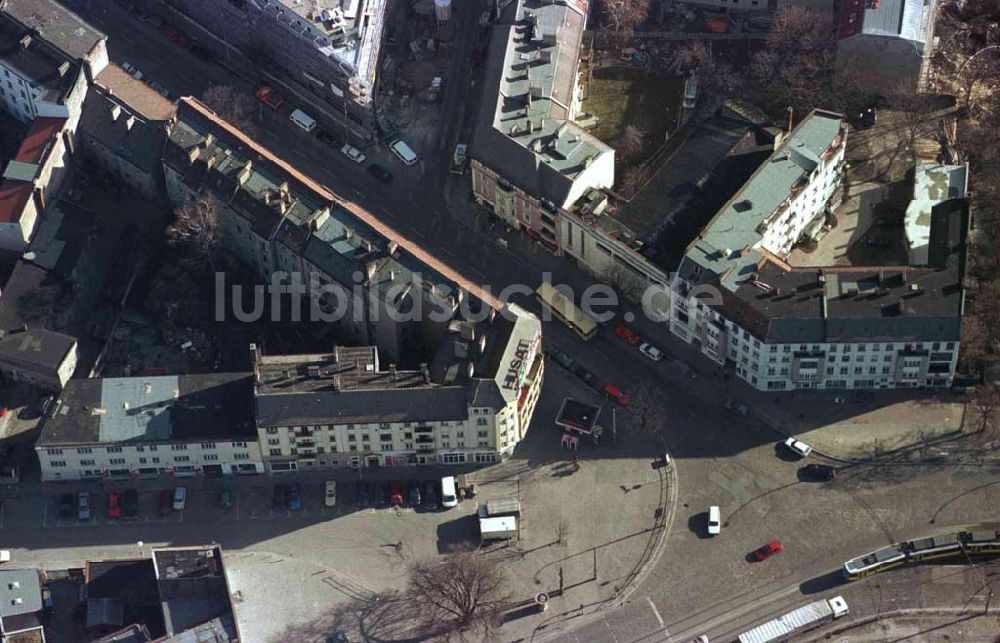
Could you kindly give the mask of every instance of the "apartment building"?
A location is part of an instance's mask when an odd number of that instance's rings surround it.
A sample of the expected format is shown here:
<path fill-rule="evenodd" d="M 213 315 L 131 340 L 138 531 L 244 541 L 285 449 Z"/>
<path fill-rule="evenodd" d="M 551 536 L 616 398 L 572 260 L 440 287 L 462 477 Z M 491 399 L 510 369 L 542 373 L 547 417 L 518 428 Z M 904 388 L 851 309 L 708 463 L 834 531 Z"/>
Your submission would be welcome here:
<path fill-rule="evenodd" d="M 22 29 L 41 39 L 51 48 L 58 52 L 65 61 L 80 63 L 88 81 L 92 82 L 110 64 L 106 46 L 107 36 L 95 28 L 55 0 L 0 0 L 0 16 L 7 21 L 18 24 Z"/>
<path fill-rule="evenodd" d="M 935 258 L 931 256 L 931 238 L 939 238 L 942 234 L 934 226 L 945 226 L 953 217 L 952 212 L 963 209 L 968 187 L 968 164 L 952 165 L 917 163 L 914 170 L 914 180 L 913 197 L 905 213 L 904 220 L 904 230 L 910 265 L 923 266 L 935 263 L 941 263 L 941 247 L 935 248 Z"/>
<path fill-rule="evenodd" d="M 573 121 L 579 114 L 578 60 L 589 6 L 585 0 L 570 2 L 536 2 L 522 0 L 509 4 L 498 22 L 493 25 L 483 79 L 483 91 L 470 153 L 474 197 L 509 225 L 525 231 L 555 253 L 561 254 L 559 222 L 564 212 L 593 191 L 612 187 L 614 180 L 614 150 Z"/>
<path fill-rule="evenodd" d="M 850 79 L 852 83 L 876 92 L 916 92 L 925 90 L 934 43 L 934 26 L 938 0 L 845 0 L 837 5 L 838 35 L 837 59 L 838 73 Z"/>
<path fill-rule="evenodd" d="M 83 379 L 70 380 L 42 423 L 35 449 L 40 462 L 43 481 L 90 479 L 123 479 L 168 476 L 182 477 L 200 475 L 212 476 L 254 474 L 264 471 L 253 419 L 253 381 L 249 373 L 219 374 Z"/>
<path fill-rule="evenodd" d="M 23 327 L 11 330 L 0 329 L 0 376 L 7 382 L 18 382 L 31 385 L 47 391 L 59 391 L 65 386 L 76 369 L 78 358 L 78 346 L 75 338 L 64 334 L 41 328 Z"/>
<path fill-rule="evenodd" d="M 239 48 L 260 67 L 283 76 L 345 112 L 355 121 L 367 126 L 373 121 L 377 83 L 385 31 L 393 5 L 392 0 L 168 0 L 170 4 L 210 31 L 227 44 Z"/>
<path fill-rule="evenodd" d="M 929 264 L 913 266 L 839 266 L 793 267 L 785 261 L 792 244 L 823 217 L 827 202 L 839 187 L 846 132 L 839 115 L 814 110 L 778 147 L 772 156 L 726 204 L 688 248 L 675 279 L 670 328 L 678 337 L 700 348 L 703 354 L 762 391 L 802 388 L 884 388 L 950 385 L 956 365 L 964 306 L 964 247 L 968 216 L 966 204 L 936 211 Z"/>
<path fill-rule="evenodd" d="M 544 366 L 540 350 L 540 322 L 528 314 L 512 306 L 513 321 L 500 315 L 478 325 L 458 321 L 443 342 L 435 362 L 410 371 L 380 362 L 377 347 L 337 347 L 329 354 L 278 356 L 254 355 L 256 387 L 256 417 L 261 449 L 269 472 L 280 472 L 349 466 L 353 468 L 434 464 L 493 463 L 510 454 L 526 433 L 540 389 Z"/>

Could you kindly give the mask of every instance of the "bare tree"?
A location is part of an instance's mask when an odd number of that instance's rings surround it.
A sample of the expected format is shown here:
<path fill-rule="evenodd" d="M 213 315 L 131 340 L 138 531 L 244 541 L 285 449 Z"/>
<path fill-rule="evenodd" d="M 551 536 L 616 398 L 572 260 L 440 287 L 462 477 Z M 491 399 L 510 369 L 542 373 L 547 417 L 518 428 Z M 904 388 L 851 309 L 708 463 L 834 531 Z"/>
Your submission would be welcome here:
<path fill-rule="evenodd" d="M 671 75 L 693 75 L 698 79 L 700 93 L 719 99 L 725 99 L 738 95 L 744 83 L 743 77 L 730 66 L 712 53 L 711 42 L 692 40 L 669 52 L 669 61 L 664 69 Z"/>
<path fill-rule="evenodd" d="M 195 271 L 210 269 L 214 272 L 221 251 L 220 244 L 220 225 L 218 208 L 215 199 L 209 196 L 203 196 L 193 203 L 182 204 L 175 211 L 175 220 L 167 229 L 167 242 L 183 251 L 182 262 L 185 266 Z"/>
<path fill-rule="evenodd" d="M 650 0 L 600 0 L 600 8 L 604 27 L 612 37 L 614 43 L 621 48 L 637 27 L 648 18 L 650 9 Z"/>
<path fill-rule="evenodd" d="M 507 606 L 511 596 L 504 570 L 496 561 L 485 557 L 471 550 L 460 550 L 439 561 L 416 562 L 410 569 L 408 593 L 412 599 L 425 606 L 424 615 L 428 622 L 448 626 L 449 633 L 463 640 L 488 638 L 500 625 L 502 613 Z"/>
<path fill-rule="evenodd" d="M 601 276 L 603 281 L 619 291 L 627 297 L 631 299 L 638 299 L 641 295 L 644 284 L 641 279 L 620 264 L 621 263 L 614 259 L 612 264 Z"/>
<path fill-rule="evenodd" d="M 218 114 L 222 118 L 251 136 L 256 133 L 258 128 L 257 115 L 260 109 L 260 105 L 256 100 L 245 93 L 227 85 L 212 85 L 202 93 L 201 100 Z"/>
<path fill-rule="evenodd" d="M 647 136 L 647 132 L 634 125 L 629 124 L 625 127 L 620 137 L 619 143 L 616 147 L 616 152 L 620 152 L 623 158 L 631 158 L 639 154 L 642 150 Z"/>
<path fill-rule="evenodd" d="M 977 428 L 986 433 L 993 433 L 1000 424 L 1000 387 L 992 384 L 985 384 L 977 387 L 972 400 L 972 407 Z"/>

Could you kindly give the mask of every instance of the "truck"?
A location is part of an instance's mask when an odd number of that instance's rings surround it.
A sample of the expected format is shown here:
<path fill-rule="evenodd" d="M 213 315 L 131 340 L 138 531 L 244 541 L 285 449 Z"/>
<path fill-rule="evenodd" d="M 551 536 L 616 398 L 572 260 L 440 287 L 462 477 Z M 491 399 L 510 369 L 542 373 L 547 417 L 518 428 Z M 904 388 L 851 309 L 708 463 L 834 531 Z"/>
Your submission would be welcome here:
<path fill-rule="evenodd" d="M 765 643 L 786 641 L 797 635 L 846 615 L 849 611 L 848 605 L 842 596 L 837 596 L 832 598 L 818 601 L 805 605 L 739 635 L 738 639 L 739 643 Z"/>

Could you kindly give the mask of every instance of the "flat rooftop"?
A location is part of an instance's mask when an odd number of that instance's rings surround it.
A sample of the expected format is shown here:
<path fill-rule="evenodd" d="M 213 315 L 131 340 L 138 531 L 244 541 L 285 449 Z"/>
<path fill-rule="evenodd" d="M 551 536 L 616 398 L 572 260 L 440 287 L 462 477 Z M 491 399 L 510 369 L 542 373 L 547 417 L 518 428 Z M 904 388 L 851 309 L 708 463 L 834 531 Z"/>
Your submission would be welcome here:
<path fill-rule="evenodd" d="M 565 398 L 555 421 L 558 425 L 586 433 L 593 432 L 602 407 L 570 398 Z"/>
<path fill-rule="evenodd" d="M 953 199 L 965 199 L 967 190 L 968 169 L 966 165 L 949 165 L 917 163 L 915 168 L 913 198 L 907 208 L 904 218 L 905 233 L 907 241 L 911 248 L 929 245 L 931 240 L 932 221 L 934 208 L 943 202 Z"/>
<path fill-rule="evenodd" d="M 881 0 L 875 3 L 866 3 L 862 27 L 862 32 L 867 35 L 898 37 L 914 42 L 920 49 L 924 46 L 931 32 L 930 18 L 933 11 L 925 0 Z"/>
<path fill-rule="evenodd" d="M 116 63 L 110 63 L 96 77 L 96 84 L 114 96 L 117 102 L 127 104 L 129 109 L 147 120 L 169 120 L 176 112 L 177 107 L 174 103 L 161 95 L 144 82 L 135 79 Z"/>
<path fill-rule="evenodd" d="M 2 3 L 3 13 L 27 27 L 35 30 L 45 39 L 73 59 L 83 59 L 95 47 L 100 40 L 104 40 L 108 37 L 71 11 L 54 0 L 6 0 Z"/>
<path fill-rule="evenodd" d="M 0 357 L 8 364 L 34 371 L 50 371 L 53 375 L 76 344 L 76 338 L 64 334 L 40 328 L 30 327 L 26 330 L 6 331 L 0 339 Z"/>
<path fill-rule="evenodd" d="M 80 63 L 74 59 L 68 60 L 57 50 L 37 36 L 31 35 L 28 28 L 8 19 L 7 15 L 0 13 L 0 59 L 34 84 L 35 88 L 40 90 L 40 99 L 47 102 L 60 103 L 65 95 L 74 84 L 81 70 Z"/>

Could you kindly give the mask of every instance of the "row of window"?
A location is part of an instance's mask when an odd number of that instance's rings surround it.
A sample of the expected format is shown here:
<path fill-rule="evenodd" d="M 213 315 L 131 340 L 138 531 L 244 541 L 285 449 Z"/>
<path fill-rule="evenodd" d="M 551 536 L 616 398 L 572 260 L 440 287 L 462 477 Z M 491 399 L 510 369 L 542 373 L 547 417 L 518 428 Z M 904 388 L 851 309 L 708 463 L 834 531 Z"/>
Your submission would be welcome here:
<path fill-rule="evenodd" d="M 115 446 L 109 446 L 107 447 L 82 447 L 75 449 L 52 448 L 47 450 L 48 455 L 62 455 L 66 453 L 89 454 L 94 453 L 94 448 L 100 453 L 102 449 L 107 453 L 123 453 L 123 447 Z M 137 445 L 133 447 L 138 452 L 142 452 L 149 451 L 154 452 L 158 451 L 160 445 Z M 170 445 L 170 450 L 175 451 L 184 451 L 188 449 L 189 445 L 180 443 Z M 217 448 L 216 442 L 206 442 L 199 445 L 203 449 L 213 449 Z M 248 442 L 234 442 L 230 443 L 233 448 L 248 448 Z"/>
<path fill-rule="evenodd" d="M 142 465 L 151 463 L 158 464 L 162 461 L 159 457 L 139 457 L 138 464 Z M 127 458 L 109 458 L 108 465 L 123 465 L 127 464 Z M 48 462 L 51 467 L 60 468 L 68 466 L 67 461 L 63 460 L 57 460 Z M 219 456 L 215 454 L 206 454 L 200 460 L 207 462 L 215 462 L 219 460 Z M 233 459 L 239 461 L 250 460 L 249 454 L 243 453 L 237 453 L 233 455 Z M 191 462 L 191 456 L 173 456 L 173 462 Z M 96 461 L 92 459 L 80 459 L 80 466 L 96 466 Z"/>

